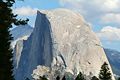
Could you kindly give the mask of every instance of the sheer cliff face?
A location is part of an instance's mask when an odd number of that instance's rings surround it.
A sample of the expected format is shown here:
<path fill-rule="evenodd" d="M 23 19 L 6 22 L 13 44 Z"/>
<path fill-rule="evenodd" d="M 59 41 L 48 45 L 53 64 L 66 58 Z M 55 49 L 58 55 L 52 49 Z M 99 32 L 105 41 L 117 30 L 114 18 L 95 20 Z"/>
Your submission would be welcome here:
<path fill-rule="evenodd" d="M 87 75 L 92 74 L 97 76 L 99 72 L 101 66 L 104 62 L 108 62 L 109 63 L 104 52 L 99 40 L 91 29 L 89 25 L 85 22 L 81 15 L 78 14 L 69 10 L 63 9 L 55 9 L 57 10 L 46 11 L 42 11 L 42 14 L 39 10 L 37 13 L 37 17 L 36 20 L 35 27 L 32 34 L 31 35 L 28 39 L 28 40 L 24 42 L 24 45 L 18 68 L 15 75 L 17 80 L 23 80 L 27 77 L 30 77 L 32 73 L 33 69 L 34 69 L 38 66 L 36 65 L 42 65 L 50 67 L 52 69 L 56 68 L 54 67 L 61 68 L 62 66 L 63 71 L 69 72 L 73 74 L 78 74 L 79 70 Z"/>
<path fill-rule="evenodd" d="M 15 72 L 18 66 L 21 54 L 23 47 L 23 40 L 27 40 L 27 39 L 30 35 L 32 33 L 33 29 L 30 25 L 26 24 L 27 25 L 22 25 L 18 26 L 10 31 L 12 35 L 12 36 L 14 39 L 11 44 L 12 48 L 14 49 L 13 52 L 14 53 L 13 57 L 14 63 L 13 61 L 14 69 Z"/>

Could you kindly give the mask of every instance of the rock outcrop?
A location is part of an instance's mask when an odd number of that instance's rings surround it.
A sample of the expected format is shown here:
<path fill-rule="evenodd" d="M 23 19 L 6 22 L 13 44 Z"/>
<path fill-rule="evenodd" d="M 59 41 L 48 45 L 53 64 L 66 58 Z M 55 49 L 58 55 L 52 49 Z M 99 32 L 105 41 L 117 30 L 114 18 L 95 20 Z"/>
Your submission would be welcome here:
<path fill-rule="evenodd" d="M 11 44 L 12 48 L 13 48 L 14 56 L 13 55 L 14 65 L 13 63 L 14 67 L 14 70 L 15 72 L 18 66 L 21 54 L 23 47 L 23 41 L 26 40 L 27 40 L 27 39 L 30 35 L 32 33 L 33 29 L 30 25 L 26 24 L 27 25 L 22 25 L 18 26 L 15 28 L 11 30 L 11 35 L 12 33 L 13 40 Z"/>
<path fill-rule="evenodd" d="M 22 53 L 20 60 L 17 70 L 15 74 L 17 74 L 15 76 L 16 80 L 24 80 L 27 78 L 31 78 L 31 75 L 33 71 L 38 65 L 42 65 L 48 67 L 52 70 L 57 69 L 61 70 L 61 74 L 64 74 L 65 72 L 69 72 L 72 74 L 77 75 L 80 71 L 87 75 L 93 75 L 98 76 L 101 65 L 105 62 L 109 63 L 107 59 L 103 49 L 99 40 L 91 29 L 89 25 L 83 18 L 79 13 L 76 13 L 66 9 L 54 9 L 56 10 L 46 11 L 39 11 L 37 12 L 37 16 L 35 24 L 35 27 L 32 34 L 31 35 L 28 39 L 28 40 L 24 42 L 23 47 L 24 45 L 21 55 Z M 111 72 L 112 73 L 111 67 L 109 65 Z"/>

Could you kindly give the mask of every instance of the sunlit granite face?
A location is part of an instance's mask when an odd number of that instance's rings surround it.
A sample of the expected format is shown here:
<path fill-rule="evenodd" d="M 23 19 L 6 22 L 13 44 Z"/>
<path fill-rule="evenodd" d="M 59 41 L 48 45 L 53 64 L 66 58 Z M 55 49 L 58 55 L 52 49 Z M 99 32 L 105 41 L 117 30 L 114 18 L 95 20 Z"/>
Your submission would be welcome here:
<path fill-rule="evenodd" d="M 105 62 L 109 63 L 104 52 L 99 40 L 96 36 L 94 32 L 92 31 L 90 27 L 80 14 L 76 13 L 66 9 L 54 9 L 56 10 L 44 11 L 38 11 L 34 29 L 33 32 L 26 42 L 25 40 L 24 45 L 22 53 L 18 67 L 15 77 L 16 77 L 16 80 L 23 80 L 28 77 L 29 78 L 31 78 L 31 75 L 34 69 L 39 65 L 43 65 L 48 67 L 52 70 L 56 68 L 61 70 L 61 74 L 64 74 L 65 72 L 69 72 L 75 75 L 77 75 L 80 71 L 87 75 L 94 74 L 92 75 L 98 76 L 99 71 L 102 64 Z"/>

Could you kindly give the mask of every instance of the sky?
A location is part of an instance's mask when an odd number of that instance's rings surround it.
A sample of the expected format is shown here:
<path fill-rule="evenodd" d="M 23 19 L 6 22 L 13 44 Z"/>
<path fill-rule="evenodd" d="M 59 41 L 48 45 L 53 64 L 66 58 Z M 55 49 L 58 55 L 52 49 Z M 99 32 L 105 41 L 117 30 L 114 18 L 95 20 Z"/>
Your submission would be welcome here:
<path fill-rule="evenodd" d="M 26 19 L 24 18 L 29 18 L 29 24 L 32 26 L 34 26 L 36 15 L 37 10 L 49 9 L 62 8 L 67 8 L 80 13 L 91 26 L 93 30 L 97 35 L 100 39 L 103 46 L 103 47 L 113 49 L 120 51 L 120 0 L 23 0 L 25 1 L 16 0 L 16 2 L 13 7 L 14 13 L 19 14 L 19 17 L 17 18 L 21 18 Z"/>

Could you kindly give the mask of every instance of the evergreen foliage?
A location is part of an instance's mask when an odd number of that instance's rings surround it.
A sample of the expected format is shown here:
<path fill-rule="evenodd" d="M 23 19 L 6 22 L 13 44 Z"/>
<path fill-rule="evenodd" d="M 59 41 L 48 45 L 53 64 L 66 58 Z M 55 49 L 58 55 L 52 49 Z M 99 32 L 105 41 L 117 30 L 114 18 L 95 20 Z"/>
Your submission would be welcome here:
<path fill-rule="evenodd" d="M 31 80 L 28 78 L 24 79 L 27 80 Z"/>
<path fill-rule="evenodd" d="M 58 76 L 57 75 L 56 80 L 60 80 L 60 77 Z"/>
<path fill-rule="evenodd" d="M 63 76 L 62 80 L 66 80 L 65 76 Z"/>
<path fill-rule="evenodd" d="M 83 74 L 80 72 L 77 76 L 75 80 L 86 80 Z"/>
<path fill-rule="evenodd" d="M 10 32 L 10 28 L 12 28 L 12 24 L 18 25 L 22 24 L 23 25 L 27 23 L 28 22 L 28 18 L 27 20 L 23 20 L 19 19 L 21 20 L 16 19 L 17 15 L 14 15 L 12 11 L 12 7 L 15 2 L 14 0 L 0 0 L 0 80 L 14 80 L 13 71 L 13 64 L 12 66 L 13 61 L 12 59 L 13 55 L 12 50 L 10 44 L 11 44 L 11 40 L 13 39 L 11 36 Z"/>
<path fill-rule="evenodd" d="M 41 79 L 39 80 L 49 80 L 44 76 L 39 78 Z"/>
<path fill-rule="evenodd" d="M 120 80 L 120 77 L 117 79 Z"/>
<path fill-rule="evenodd" d="M 105 61 L 104 63 L 101 67 L 101 69 L 99 75 L 99 79 L 102 80 L 112 80 L 112 77 L 107 63 Z"/>
<path fill-rule="evenodd" d="M 93 76 L 91 80 L 100 80 L 95 76 Z"/>

